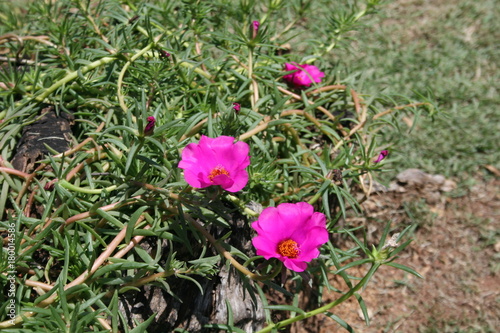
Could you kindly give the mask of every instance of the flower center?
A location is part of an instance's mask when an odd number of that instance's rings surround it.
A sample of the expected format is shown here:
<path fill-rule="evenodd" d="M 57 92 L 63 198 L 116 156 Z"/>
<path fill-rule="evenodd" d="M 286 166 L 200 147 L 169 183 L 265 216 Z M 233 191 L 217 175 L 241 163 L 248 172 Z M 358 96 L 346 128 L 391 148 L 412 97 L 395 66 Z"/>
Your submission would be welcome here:
<path fill-rule="evenodd" d="M 296 259 L 300 253 L 300 249 L 299 248 L 298 243 L 290 239 L 288 239 L 280 242 L 277 247 L 277 252 L 281 255 L 285 257 L 287 257 L 291 259 Z"/>
<path fill-rule="evenodd" d="M 208 176 L 209 180 L 213 182 L 213 180 L 216 176 L 223 175 L 229 176 L 229 173 L 223 166 L 219 165 L 212 170 Z"/>

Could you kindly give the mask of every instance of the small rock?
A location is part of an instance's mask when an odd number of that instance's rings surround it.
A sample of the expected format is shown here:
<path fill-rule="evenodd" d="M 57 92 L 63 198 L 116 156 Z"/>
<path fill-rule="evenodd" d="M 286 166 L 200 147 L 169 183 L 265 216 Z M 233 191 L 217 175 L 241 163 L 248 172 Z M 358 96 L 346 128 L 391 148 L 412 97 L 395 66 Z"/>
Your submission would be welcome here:
<path fill-rule="evenodd" d="M 389 186 L 388 191 L 393 192 L 406 192 L 406 189 L 402 186 L 398 184 L 395 182 L 391 182 Z"/>
<path fill-rule="evenodd" d="M 403 171 L 396 176 L 397 181 L 402 184 L 415 185 L 423 185 L 428 182 L 429 178 L 429 175 L 422 171 L 418 169 L 408 169 Z"/>
<path fill-rule="evenodd" d="M 364 315 L 361 309 L 358 309 L 358 315 L 362 320 L 366 320 L 365 319 Z M 367 313 L 369 318 L 372 318 L 374 314 L 372 310 L 368 309 L 367 308 Z"/>
<path fill-rule="evenodd" d="M 433 205 L 438 204 L 441 200 L 441 194 L 437 191 L 430 191 L 425 194 L 425 199 L 428 204 Z"/>
<path fill-rule="evenodd" d="M 500 252 L 500 241 L 498 242 L 494 245 L 494 249 L 496 252 Z"/>
<path fill-rule="evenodd" d="M 428 190 L 439 190 L 442 192 L 448 192 L 456 188 L 456 184 L 454 181 L 446 179 L 443 175 L 431 175 L 424 172 L 418 169 L 408 169 L 403 171 L 396 176 L 397 181 L 399 185 L 407 186 L 424 187 Z"/>
<path fill-rule="evenodd" d="M 446 180 L 446 179 L 443 175 L 439 175 L 439 174 L 437 175 L 432 175 L 431 177 L 433 181 L 435 184 L 439 185 L 443 184 Z"/>
<path fill-rule="evenodd" d="M 457 184 L 454 181 L 450 180 L 445 180 L 443 184 L 440 188 L 441 191 L 444 192 L 449 192 L 457 188 Z"/>
<path fill-rule="evenodd" d="M 372 189 L 372 193 L 383 192 L 387 192 L 388 190 L 388 188 L 384 185 L 376 181 L 372 181 L 372 185 L 371 183 Z M 371 187 L 370 186 L 370 181 L 369 179 L 365 179 L 364 182 L 364 186 L 367 188 Z"/>

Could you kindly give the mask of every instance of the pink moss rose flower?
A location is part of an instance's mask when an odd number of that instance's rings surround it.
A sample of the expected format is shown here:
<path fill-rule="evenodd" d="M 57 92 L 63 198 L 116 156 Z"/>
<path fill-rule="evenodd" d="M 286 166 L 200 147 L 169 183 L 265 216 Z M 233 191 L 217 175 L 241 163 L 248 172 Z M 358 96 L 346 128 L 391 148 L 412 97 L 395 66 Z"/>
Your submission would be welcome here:
<path fill-rule="evenodd" d="M 227 136 L 220 136 L 216 138 L 210 138 L 206 136 L 202 136 L 199 143 L 192 143 L 186 146 L 182 152 L 182 157 L 178 167 L 184 169 L 184 177 L 187 183 L 195 188 L 203 188 L 215 185 L 219 185 L 225 190 L 232 192 L 236 192 L 242 189 L 248 183 L 248 174 L 245 168 L 250 164 L 249 149 L 249 145 L 244 142 L 238 142 L 234 143 L 235 138 Z"/>
<path fill-rule="evenodd" d="M 290 71 L 295 70 L 295 72 L 288 74 L 283 76 L 284 80 L 296 88 L 305 87 L 309 87 L 313 82 L 320 83 L 322 78 L 325 76 L 324 72 L 321 72 L 316 66 L 307 64 L 301 65 L 294 62 L 292 63 L 285 63 L 285 71 Z"/>
<path fill-rule="evenodd" d="M 268 207 L 261 213 L 257 221 L 252 223 L 252 228 L 256 230 L 257 236 L 252 239 L 257 255 L 261 255 L 267 260 L 271 258 L 276 258 L 283 262 L 288 269 L 298 272 L 304 271 L 307 267 L 307 263 L 318 257 L 320 253 L 318 248 L 329 240 L 329 236 L 326 226 L 326 216 L 319 212 L 314 212 L 313 206 L 305 202 L 293 203 L 283 203 L 275 207 Z"/>

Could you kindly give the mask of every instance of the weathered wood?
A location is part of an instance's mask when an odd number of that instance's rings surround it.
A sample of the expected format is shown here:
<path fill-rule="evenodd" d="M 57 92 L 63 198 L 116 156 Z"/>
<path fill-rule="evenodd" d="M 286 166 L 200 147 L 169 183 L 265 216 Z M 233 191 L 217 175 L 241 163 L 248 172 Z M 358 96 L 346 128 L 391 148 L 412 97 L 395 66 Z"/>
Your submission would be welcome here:
<path fill-rule="evenodd" d="M 249 333 L 257 331 L 263 327 L 265 322 L 265 316 L 262 303 L 257 293 L 253 292 L 256 297 L 252 297 L 246 288 L 253 288 L 253 281 L 244 281 L 241 275 L 232 267 L 222 266 L 216 275 L 210 278 L 194 277 L 202 286 L 203 294 L 193 282 L 172 276 L 166 280 L 170 288 L 171 293 L 158 286 L 149 285 L 142 287 L 140 292 L 122 294 L 120 301 L 120 309 L 128 321 L 128 327 L 135 327 L 134 321 L 142 322 L 148 319 L 151 315 L 156 314 L 153 323 L 148 327 L 148 332 L 170 332 L 177 328 L 182 328 L 191 333 L 212 332 L 219 332 L 219 330 L 203 328 L 205 324 L 228 324 L 228 312 L 226 302 L 230 304 L 235 326 Z M 253 249 L 251 245 L 251 234 L 248 222 L 241 219 L 235 219 L 234 230 L 227 242 L 243 251 L 253 255 Z M 227 233 L 228 229 L 215 228 L 217 234 Z M 164 251 L 173 250 L 165 248 Z"/>
<path fill-rule="evenodd" d="M 193 282 L 178 278 L 176 282 L 170 281 L 170 287 L 176 298 L 160 287 L 150 285 L 141 288 L 141 292 L 124 294 L 120 301 L 120 309 L 128 320 L 129 327 L 135 327 L 134 320 L 142 322 L 155 313 L 155 319 L 148 329 L 149 332 L 170 332 L 177 328 L 182 328 L 192 333 L 203 332 L 218 332 L 219 330 L 203 329 L 204 324 L 228 324 L 228 313 L 226 301 L 230 304 L 233 315 L 235 326 L 249 333 L 257 331 L 263 327 L 264 321 L 264 313 L 260 297 L 253 299 L 243 285 L 240 275 L 232 268 L 223 267 L 219 273 L 210 280 L 206 279 L 197 279 L 203 289 L 203 295 Z"/>
<path fill-rule="evenodd" d="M 36 163 L 50 153 L 48 147 L 58 152 L 68 151 L 71 140 L 71 125 L 74 119 L 72 115 L 67 113 L 56 114 L 53 106 L 49 106 L 41 110 L 41 116 L 34 123 L 27 126 L 23 129 L 23 134 L 17 145 L 16 153 L 11 162 L 15 169 L 28 173 L 33 172 L 36 167 Z"/>

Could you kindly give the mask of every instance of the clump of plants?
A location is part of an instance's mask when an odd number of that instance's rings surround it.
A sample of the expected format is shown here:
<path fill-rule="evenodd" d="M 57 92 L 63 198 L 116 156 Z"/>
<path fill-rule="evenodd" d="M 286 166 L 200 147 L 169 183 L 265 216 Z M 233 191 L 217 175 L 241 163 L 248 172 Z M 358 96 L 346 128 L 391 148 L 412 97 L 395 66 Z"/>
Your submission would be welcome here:
<path fill-rule="evenodd" d="M 377 13 L 379 0 L 341 4 L 319 1 L 139 1 L 63 1 L 30 2 L 25 9 L 2 3 L 0 90 L 0 230 L 5 231 L 0 280 L 6 293 L 0 295 L 0 327 L 7 332 L 52 330 L 134 332 L 159 331 L 241 331 L 271 332 L 315 315 L 327 315 L 348 330 L 350 325 L 334 314 L 337 306 L 354 295 L 368 323 L 367 309 L 358 291 L 366 286 L 382 264 L 420 276 L 412 269 L 394 261 L 411 240 L 405 238 L 408 227 L 386 225 L 378 244 L 367 244 L 360 229 L 337 223 L 350 212 L 359 213 L 359 203 L 370 195 L 374 178 L 390 160 L 391 142 L 378 142 L 378 134 L 389 126 L 397 126 L 397 115 L 431 109 L 427 102 L 365 95 L 355 87 L 362 82 L 337 76 L 337 66 L 324 60 L 339 47 L 348 47 L 350 31 L 357 29 L 365 16 Z M 196 330 L 179 306 L 160 317 L 160 310 L 134 317 L 124 298 L 147 292 L 157 287 L 171 303 L 187 304 L 216 290 Z M 37 161 L 22 158 L 18 153 L 27 141 L 25 135 L 49 113 L 66 121 L 70 129 L 47 136 L 38 135 L 36 141 L 55 139 L 67 142 L 63 150 L 47 144 L 40 146 L 41 155 Z M 218 283 L 228 274 L 252 310 L 247 315 L 234 307 L 241 301 Z M 301 291 L 313 287 L 317 296 L 316 308 L 299 309 Z M 342 277 L 348 289 L 338 290 L 330 284 L 333 273 Z M 288 303 L 277 304 L 268 297 L 271 290 L 283 294 Z M 337 300 L 324 304 L 321 294 L 327 290 L 338 292 Z M 352 276 L 348 271 L 355 266 L 366 266 L 364 276 Z M 343 248 L 332 239 L 349 238 L 352 248 Z M 188 288 L 196 296 L 182 298 Z M 280 312 L 284 318 L 275 321 L 274 312 Z M 225 313 L 221 322 L 216 308 Z"/>

